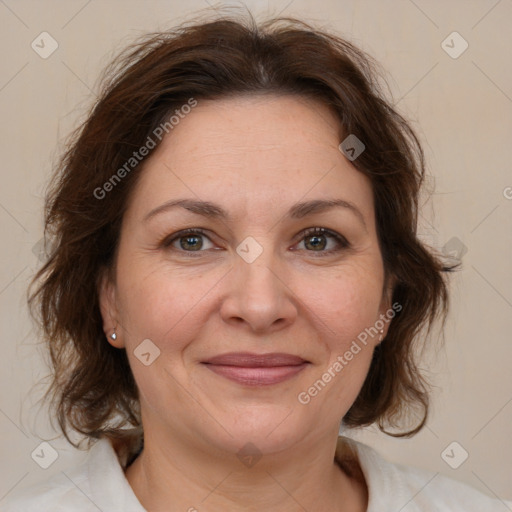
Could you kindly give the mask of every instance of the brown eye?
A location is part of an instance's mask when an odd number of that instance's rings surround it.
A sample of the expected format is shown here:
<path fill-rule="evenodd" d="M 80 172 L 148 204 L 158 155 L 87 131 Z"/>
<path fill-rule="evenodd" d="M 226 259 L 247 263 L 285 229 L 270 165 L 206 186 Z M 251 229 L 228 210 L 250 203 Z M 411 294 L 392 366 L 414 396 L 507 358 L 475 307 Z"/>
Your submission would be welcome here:
<path fill-rule="evenodd" d="M 306 248 L 315 250 L 320 249 L 324 249 L 327 245 L 326 237 L 322 234 L 323 235 L 309 235 L 304 239 L 306 240 L 305 244 Z"/>
<path fill-rule="evenodd" d="M 348 247 L 349 245 L 345 238 L 337 233 L 323 228 L 311 228 L 303 232 L 303 239 L 305 248 L 308 252 L 329 253 L 337 251 Z"/>
<path fill-rule="evenodd" d="M 201 249 L 203 245 L 202 235 L 187 235 L 178 239 L 180 243 L 180 247 L 185 250 L 191 250 L 196 251 Z"/>
<path fill-rule="evenodd" d="M 204 252 L 205 250 L 213 248 L 213 244 L 202 229 L 198 228 L 183 230 L 172 235 L 167 240 L 163 242 L 163 246 L 181 252 Z M 210 246 L 207 246 L 209 242 Z"/>

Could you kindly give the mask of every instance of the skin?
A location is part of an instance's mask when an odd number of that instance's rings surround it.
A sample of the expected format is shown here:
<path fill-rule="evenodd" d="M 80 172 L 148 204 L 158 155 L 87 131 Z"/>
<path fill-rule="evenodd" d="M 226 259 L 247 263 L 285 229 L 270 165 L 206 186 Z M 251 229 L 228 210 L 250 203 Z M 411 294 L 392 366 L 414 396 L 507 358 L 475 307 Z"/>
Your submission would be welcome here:
<path fill-rule="evenodd" d="M 367 506 L 367 485 L 350 478 L 333 460 L 340 421 L 355 400 L 367 374 L 378 336 L 368 338 L 368 344 L 306 405 L 296 398 L 318 380 L 365 328 L 372 326 L 390 307 L 390 292 L 385 286 L 383 262 L 377 239 L 371 182 L 337 149 L 341 141 L 337 119 L 326 107 L 309 99 L 290 96 L 262 95 L 200 102 L 170 133 L 145 162 L 142 175 L 124 215 L 114 279 L 105 274 L 99 292 L 105 333 L 110 344 L 126 351 L 139 389 L 145 440 L 144 450 L 125 474 L 139 500 L 148 511 L 179 511 L 271 510 L 277 512 L 307 510 L 364 511 Z M 259 353 L 284 352 L 300 356 L 310 363 L 299 373 L 282 383 L 258 387 L 241 385 L 212 372 L 202 362 L 221 353 L 242 351 Z M 183 198 L 207 200 L 222 206 L 230 215 L 225 219 L 205 217 L 178 206 L 143 221 L 150 211 L 170 200 Z M 293 203 L 314 199 L 343 199 L 356 207 L 362 219 L 349 208 L 333 208 L 295 220 L 285 216 Z M 147 338 L 159 348 L 161 354 L 147 367 L 134 356 L 135 348 Z M 264 251 L 250 264 L 235 252 L 240 243 L 250 235 Z M 203 228 L 206 234 L 191 242 L 194 247 L 203 244 L 199 252 L 189 249 L 190 234 L 176 239 L 166 247 L 161 241 L 186 228 Z M 348 239 L 349 247 L 321 234 L 319 249 L 314 235 L 303 236 L 304 229 L 323 226 Z M 251 468 L 242 463 L 237 454 L 250 441 L 262 457 Z M 117 340 L 107 337 L 116 326 Z"/>

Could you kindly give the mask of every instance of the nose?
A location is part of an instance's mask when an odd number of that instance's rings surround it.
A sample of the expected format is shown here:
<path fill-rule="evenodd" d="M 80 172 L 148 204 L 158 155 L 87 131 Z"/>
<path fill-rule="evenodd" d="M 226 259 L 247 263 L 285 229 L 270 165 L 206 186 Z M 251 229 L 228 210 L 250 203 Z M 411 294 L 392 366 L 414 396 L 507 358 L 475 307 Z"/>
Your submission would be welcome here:
<path fill-rule="evenodd" d="M 228 277 L 228 290 L 221 307 L 221 316 L 225 322 L 235 325 L 244 326 L 256 334 L 268 334 L 282 329 L 292 324 L 298 316 L 297 300 L 293 292 L 293 284 L 288 273 L 271 261 L 272 258 L 264 256 L 265 252 L 252 263 L 248 263 L 241 258 L 236 258 L 233 269 Z"/>

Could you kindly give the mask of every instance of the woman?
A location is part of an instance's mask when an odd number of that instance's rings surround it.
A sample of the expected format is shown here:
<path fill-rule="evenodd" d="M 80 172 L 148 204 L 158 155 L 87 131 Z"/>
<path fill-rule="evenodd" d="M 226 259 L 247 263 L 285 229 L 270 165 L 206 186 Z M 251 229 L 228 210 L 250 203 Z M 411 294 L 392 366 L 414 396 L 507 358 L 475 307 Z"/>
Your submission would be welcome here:
<path fill-rule="evenodd" d="M 447 309 L 446 266 L 416 239 L 417 198 L 424 173 L 422 150 L 411 128 L 381 96 L 373 65 L 364 54 L 346 41 L 293 20 L 274 20 L 260 26 L 247 20 L 220 19 L 153 36 L 127 51 L 109 71 L 101 97 L 64 156 L 47 199 L 46 231 L 54 236 L 54 247 L 30 299 L 38 308 L 54 367 L 54 381 L 49 392 L 61 430 L 81 432 L 93 445 L 85 465 L 57 476 L 47 485 L 14 495 L 3 511 L 144 511 L 413 511 L 498 511 L 506 504 L 439 475 L 387 463 L 370 448 L 338 435 L 340 422 L 349 427 L 374 424 L 394 435 L 413 435 L 425 425 L 428 409 L 427 388 L 412 357 L 417 343 Z"/>

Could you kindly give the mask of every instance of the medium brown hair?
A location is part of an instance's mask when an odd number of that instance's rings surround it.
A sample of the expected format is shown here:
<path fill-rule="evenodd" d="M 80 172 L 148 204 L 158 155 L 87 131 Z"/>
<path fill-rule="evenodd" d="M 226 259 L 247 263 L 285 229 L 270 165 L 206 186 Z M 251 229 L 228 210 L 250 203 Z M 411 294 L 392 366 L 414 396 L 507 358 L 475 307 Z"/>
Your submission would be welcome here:
<path fill-rule="evenodd" d="M 391 322 L 386 339 L 375 349 L 369 372 L 360 393 L 343 420 L 348 427 L 376 424 L 389 435 L 411 435 L 423 428 L 428 412 L 428 387 L 416 364 L 416 347 L 424 341 L 437 317 L 447 318 L 447 290 L 442 272 L 450 270 L 432 250 L 424 246 L 417 237 L 418 197 L 425 173 L 423 152 L 415 133 L 382 93 L 380 74 L 371 58 L 344 39 L 290 18 L 273 19 L 259 25 L 251 18 L 227 17 L 180 26 L 172 31 L 151 34 L 122 52 L 104 74 L 100 96 L 84 123 L 75 131 L 55 171 L 45 202 L 45 237 L 53 243 L 48 259 L 30 285 L 39 284 L 36 290 L 28 294 L 31 311 L 36 308 L 52 364 L 52 381 L 47 393 L 62 431 L 68 437 L 69 427 L 92 439 L 104 435 L 126 441 L 131 436 L 142 437 L 138 393 L 125 350 L 116 349 L 106 341 L 99 306 L 98 289 L 101 272 L 114 269 L 122 218 L 144 165 L 142 161 L 115 183 L 107 197 L 100 200 L 94 192 L 105 185 L 174 111 L 192 99 L 218 99 L 243 94 L 290 94 L 313 98 L 330 108 L 339 121 L 340 140 L 353 133 L 365 146 L 365 150 L 352 164 L 371 180 L 375 204 L 377 231 L 387 282 L 393 282 L 392 302 L 401 304 L 402 310 Z M 417 412 L 416 425 L 403 433 L 392 433 L 413 410 Z"/>

